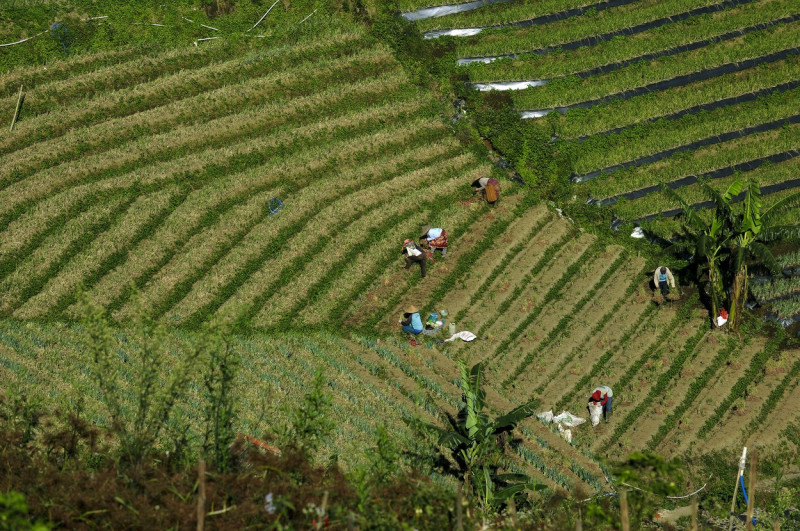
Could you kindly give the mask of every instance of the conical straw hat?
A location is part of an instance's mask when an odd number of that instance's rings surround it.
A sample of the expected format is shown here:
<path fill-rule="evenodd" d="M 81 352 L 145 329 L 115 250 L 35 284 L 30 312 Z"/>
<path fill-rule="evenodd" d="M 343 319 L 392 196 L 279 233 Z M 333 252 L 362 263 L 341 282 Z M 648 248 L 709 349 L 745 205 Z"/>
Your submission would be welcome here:
<path fill-rule="evenodd" d="M 411 313 L 411 314 L 420 312 L 419 311 L 419 310 L 416 306 L 412 305 L 408 305 L 404 310 L 404 313 Z"/>

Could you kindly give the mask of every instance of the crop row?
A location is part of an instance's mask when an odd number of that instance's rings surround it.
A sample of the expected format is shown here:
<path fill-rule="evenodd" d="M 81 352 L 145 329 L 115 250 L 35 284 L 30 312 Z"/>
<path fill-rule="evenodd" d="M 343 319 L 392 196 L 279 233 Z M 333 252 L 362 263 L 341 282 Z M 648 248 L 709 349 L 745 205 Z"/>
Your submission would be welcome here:
<path fill-rule="evenodd" d="M 754 416 L 745 429 L 745 434 L 751 434 L 758 433 L 759 429 L 769 416 L 770 414 L 782 399 L 784 394 L 789 387 L 797 385 L 797 378 L 800 373 L 800 358 L 793 363 L 793 364 L 779 384 L 772 390 L 766 400 L 764 401 L 758 414 Z"/>
<path fill-rule="evenodd" d="M 743 138 L 710 146 L 693 151 L 684 156 L 679 154 L 656 163 L 616 172 L 610 177 L 597 178 L 584 184 L 589 195 L 595 192 L 601 193 L 604 198 L 600 204 L 610 204 L 624 197 L 628 199 L 637 199 L 651 193 L 658 191 L 663 183 L 674 189 L 695 183 L 697 176 L 718 172 L 707 177 L 716 177 L 728 176 L 721 170 L 738 165 L 745 165 L 754 161 L 768 157 L 777 157 L 773 162 L 792 159 L 791 152 L 800 146 L 800 125 L 789 125 L 778 129 L 750 135 Z"/>
<path fill-rule="evenodd" d="M 796 294 L 800 291 L 800 277 L 791 277 L 787 278 L 774 278 L 771 282 L 761 283 L 749 283 L 750 290 L 757 300 L 761 302 Z"/>
<path fill-rule="evenodd" d="M 593 327 L 586 336 L 588 339 L 594 337 L 602 331 L 611 320 L 613 318 L 619 315 L 619 311 L 623 305 L 630 304 L 629 300 L 640 285 L 640 279 L 634 275 L 633 278 L 626 289 L 614 304 L 601 318 Z M 562 373 L 565 369 L 574 359 L 580 350 L 584 349 L 589 342 L 588 340 L 574 347 L 559 363 L 558 367 L 549 373 L 548 378 L 542 378 L 542 382 L 534 391 L 532 396 L 537 396 L 542 394 L 551 379 Z"/>
<path fill-rule="evenodd" d="M 653 123 L 626 130 L 624 134 L 606 135 L 579 144 L 572 148 L 574 155 L 573 170 L 580 176 L 573 177 L 573 181 L 580 182 L 592 179 L 602 174 L 657 161 L 682 151 L 687 151 L 730 140 L 751 134 L 777 128 L 800 119 L 800 88 L 786 93 L 775 94 L 755 101 L 686 116 L 678 120 L 659 123 L 660 127 L 656 127 Z M 603 169 L 584 173 L 597 168 Z"/>
<path fill-rule="evenodd" d="M 610 132 L 642 123 L 654 121 L 661 118 L 674 119 L 686 114 L 693 114 L 712 107 L 736 102 L 736 98 L 753 94 L 760 96 L 766 92 L 790 90 L 797 87 L 797 81 L 800 77 L 800 56 L 794 56 L 767 66 L 748 69 L 689 84 L 639 96 L 626 100 L 615 100 L 588 108 L 573 108 L 555 122 L 556 132 L 560 138 L 584 138 L 599 133 Z"/>
<path fill-rule="evenodd" d="M 352 61 L 341 64 L 338 70 L 325 69 L 293 78 L 293 71 L 279 74 L 282 78 L 257 78 L 175 101 L 122 118 L 110 119 L 100 124 L 83 124 L 67 129 L 68 117 L 57 116 L 51 124 L 40 120 L 38 133 L 45 141 L 36 143 L 6 156 L 8 164 L 0 174 L 0 181 L 4 187 L 43 169 L 92 154 L 106 152 L 123 145 L 134 150 L 146 141 L 133 142 L 145 133 L 150 136 L 171 132 L 174 137 L 178 128 L 194 132 L 202 138 L 193 140 L 193 146 L 213 145 L 203 138 L 202 132 L 211 120 L 217 126 L 238 118 L 243 128 L 259 114 L 268 114 L 267 123 L 261 115 L 262 127 L 275 127 L 292 117 L 298 125 L 322 117 L 319 107 L 329 107 L 331 114 L 339 114 L 365 101 L 375 104 L 383 100 L 398 101 L 400 94 L 389 97 L 373 90 L 377 78 L 392 79 L 386 55 L 380 54 L 372 58 L 368 55 L 361 60 L 377 60 L 367 66 Z M 153 149 L 153 159 L 162 159 L 166 156 L 174 157 L 181 153 L 181 149 L 171 149 L 172 155 Z M 311 91 L 308 86 L 320 81 L 325 83 L 325 90 Z M 116 165 L 131 164 L 131 154 Z M 357 77 L 362 78 L 362 82 L 356 86 L 350 80 Z M 369 74 L 356 71 L 368 67 Z M 65 135 L 60 137 L 54 133 L 54 128 Z M 343 83 L 335 82 L 342 77 L 349 80 Z"/>
<path fill-rule="evenodd" d="M 507 358 L 511 358 L 507 351 L 509 346 L 514 343 L 519 336 L 525 332 L 532 323 L 537 320 L 544 309 L 550 307 L 556 298 L 563 296 L 562 290 L 570 283 L 581 277 L 578 273 L 589 267 L 604 248 L 604 244 L 596 238 L 564 271 L 563 273 L 543 297 L 536 307 L 530 310 L 525 317 L 497 346 L 494 350 L 495 355 L 500 352 L 499 360 L 496 356 L 493 361 L 499 365 Z M 512 371 L 508 371 L 514 376 L 507 376 L 503 381 L 503 388 L 507 387 L 518 373 L 516 368 Z M 528 362 L 527 357 L 522 363 Z M 513 363 L 513 359 L 509 362 Z"/>
<path fill-rule="evenodd" d="M 384 146 L 385 155 L 372 158 L 350 174 L 348 181 L 340 187 L 333 187 L 324 181 L 312 185 L 306 190 L 284 198 L 289 205 L 273 219 L 256 227 L 203 277 L 193 285 L 190 297 L 186 297 L 174 308 L 173 313 L 182 317 L 188 325 L 198 324 L 206 319 L 238 291 L 244 282 L 253 275 L 268 258 L 278 253 L 290 238 L 302 231 L 315 215 L 327 205 L 364 187 L 386 180 L 392 175 L 430 166 L 440 160 L 455 155 L 452 142 L 440 139 L 443 130 L 434 127 L 427 130 L 416 127 L 415 136 L 423 142 L 413 142 L 398 131 L 393 134 L 408 142 L 406 150 L 396 155 L 390 146 Z M 323 170 L 338 172 L 342 165 L 334 157 L 331 164 L 326 164 Z"/>
<path fill-rule="evenodd" d="M 660 59 L 652 65 L 646 62 L 634 64 L 606 74 L 582 79 L 572 76 L 554 79 L 541 87 L 531 88 L 512 94 L 515 107 L 522 109 L 545 109 L 558 107 L 560 112 L 573 107 L 588 107 L 611 100 L 628 99 L 635 96 L 691 83 L 781 60 L 800 51 L 793 37 L 796 33 L 800 23 L 794 22 L 759 31 L 722 43 Z"/>
<path fill-rule="evenodd" d="M 293 263 L 293 267 L 284 274 L 290 276 L 275 286 L 279 291 L 267 307 L 261 308 L 254 322 L 261 326 L 282 328 L 308 300 L 312 293 L 322 289 L 328 273 L 350 276 L 360 273 L 347 265 L 360 249 L 362 240 L 370 240 L 367 234 L 376 232 L 371 242 L 375 246 L 379 256 L 386 256 L 393 250 L 397 252 L 398 242 L 402 243 L 404 235 L 411 234 L 429 218 L 431 213 L 442 209 L 443 205 L 452 202 L 454 190 L 465 186 L 466 177 L 478 178 L 485 168 L 475 167 L 476 162 L 470 154 L 447 161 L 447 169 L 441 168 L 436 184 L 423 189 L 421 184 L 430 181 L 435 173 L 416 172 L 405 179 L 389 182 L 384 189 L 372 191 L 354 203 L 379 200 L 372 212 L 336 228 L 332 221 L 342 219 L 342 212 L 330 211 L 331 219 L 318 217 L 313 228 L 307 231 L 306 242 L 293 245 L 297 257 Z M 269 263 L 262 267 L 262 271 L 275 270 Z M 397 195 L 402 195 L 409 203 L 396 201 Z M 352 205 L 344 204 L 343 209 L 352 210 Z M 258 298 L 266 300 L 266 292 Z M 286 259 L 281 255 L 278 259 L 282 262 Z M 409 194 L 412 189 L 421 191 Z M 314 284 L 321 278 L 319 286 Z"/>
<path fill-rule="evenodd" d="M 707 176 L 714 179 L 708 184 L 719 190 L 726 188 L 738 174 L 746 173 L 747 178 L 755 179 L 761 187 L 766 207 L 777 199 L 778 195 L 771 192 L 774 185 L 780 188 L 797 186 L 792 184 L 800 164 L 800 157 L 792 152 L 788 152 L 738 165 L 712 173 Z M 615 206 L 615 213 L 621 218 L 642 223 L 661 217 L 677 216 L 682 210 L 675 201 L 660 190 L 635 201 L 623 202 Z M 679 188 L 680 195 L 696 209 L 710 208 L 711 204 L 697 184 L 688 184 Z M 745 195 L 741 194 L 731 201 L 735 203 L 743 199 Z"/>
<path fill-rule="evenodd" d="M 457 322 L 461 321 L 470 307 L 474 307 L 484 296 L 488 291 L 489 287 L 495 279 L 499 277 L 500 273 L 506 269 L 511 261 L 524 249 L 530 244 L 530 240 L 537 234 L 553 219 L 550 215 L 541 219 L 529 232 L 529 236 L 507 251 L 502 260 L 487 277 L 480 287 L 475 290 L 471 296 L 468 304 L 458 311 L 453 320 Z M 463 262 L 459 262 L 460 269 L 462 274 L 474 266 L 475 260 L 481 255 L 476 253 L 474 257 L 465 258 Z M 487 235 L 485 241 L 487 246 L 507 227 L 497 227 L 497 234 Z M 449 287 L 443 287 L 437 292 L 435 297 L 431 296 L 431 301 L 436 301 L 441 298 Z M 432 308 L 434 304 L 428 303 L 427 308 Z"/>
<path fill-rule="evenodd" d="M 757 384 L 761 380 L 766 362 L 778 352 L 780 345 L 783 340 L 783 334 L 775 334 L 767 343 L 763 349 L 754 356 L 747 370 L 731 388 L 729 393 L 725 399 L 718 405 L 713 414 L 708 417 L 698 433 L 698 438 L 706 438 L 713 429 L 718 426 L 723 417 L 736 399 L 744 395 L 749 386 Z"/>
<path fill-rule="evenodd" d="M 517 283 L 512 293 L 504 299 L 495 312 L 488 317 L 481 326 L 476 335 L 479 337 L 484 337 L 485 333 L 499 318 L 507 313 L 511 306 L 529 285 L 532 281 L 552 260 L 574 237 L 574 232 L 568 232 L 546 248 L 537 262 L 526 272 L 521 281 Z"/>
<path fill-rule="evenodd" d="M 580 315 L 584 307 L 618 270 L 624 264 L 628 262 L 629 258 L 627 252 L 622 252 L 617 258 L 597 279 L 592 287 L 584 293 L 583 297 L 573 306 L 569 310 L 538 344 L 535 349 L 531 349 L 517 366 L 509 377 L 502 383 L 505 388 L 520 376 L 535 358 L 545 352 L 556 339 L 566 334 L 576 315 Z M 550 290 L 553 294 L 552 301 L 559 293 L 553 291 L 555 287 Z M 549 301 L 546 296 L 542 303 L 546 305 Z"/>
<path fill-rule="evenodd" d="M 318 304 L 331 287 L 333 280 L 352 282 L 357 275 L 362 275 L 370 269 L 358 266 L 358 262 L 355 258 L 360 249 L 370 249 L 378 261 L 398 260 L 397 250 L 405 235 L 413 234 L 415 223 L 422 224 L 436 212 L 443 212 L 446 206 L 453 203 L 451 193 L 459 184 L 463 187 L 467 176 L 484 170 L 483 168 L 471 169 L 475 162 L 471 156 L 461 156 L 447 161 L 441 168 L 431 168 L 430 173 L 414 172 L 409 178 L 390 181 L 385 188 L 370 191 L 368 195 L 355 194 L 348 197 L 344 205 L 346 211 L 354 209 L 348 202 L 367 203 L 377 199 L 372 211 L 361 218 L 354 219 L 328 233 L 335 221 L 340 222 L 347 218 L 342 212 L 332 212 L 329 220 L 322 216 L 314 220 L 314 226 L 307 231 L 309 242 L 322 235 L 314 249 L 321 245 L 323 250 L 311 254 L 302 265 L 303 276 L 298 277 L 299 270 L 295 270 L 293 275 L 282 288 L 283 296 L 270 301 L 270 305 L 261 312 L 260 322 L 277 323 L 279 329 L 299 318 L 303 307 Z M 424 194 L 409 194 L 407 190 L 420 188 L 422 183 L 429 181 L 433 175 L 437 175 L 437 184 L 426 189 Z M 410 210 L 407 205 L 396 205 L 396 193 L 404 194 L 407 199 L 415 198 L 416 205 Z M 340 294 L 335 292 L 327 298 L 338 298 Z"/>
<path fill-rule="evenodd" d="M 193 192 L 186 202 L 174 205 L 173 212 L 158 230 L 154 230 L 139 247 L 134 247 L 126 257 L 124 265 L 121 261 L 108 277 L 102 279 L 92 291 L 102 304 L 115 308 L 122 304 L 123 287 L 132 282 L 139 288 L 193 239 L 203 241 L 202 231 L 218 221 L 224 213 L 245 199 L 248 195 L 272 189 L 275 185 L 274 174 L 284 174 L 294 167 L 294 179 L 283 184 L 281 188 L 288 191 L 293 186 L 297 191 L 311 181 L 342 169 L 347 163 L 356 164 L 370 159 L 382 150 L 391 154 L 418 134 L 423 140 L 430 140 L 435 129 L 425 122 L 402 124 L 407 128 L 401 133 L 393 128 L 362 136 L 350 137 L 312 149 L 306 146 L 302 156 L 278 157 L 270 167 L 255 166 L 226 180 L 218 179 L 208 186 Z M 381 168 L 380 163 L 384 159 L 378 159 L 374 168 Z"/>
<path fill-rule="evenodd" d="M 546 79 L 572 74 L 584 77 L 614 70 L 637 61 L 650 60 L 706 46 L 714 42 L 723 41 L 776 24 L 786 22 L 786 18 L 794 16 L 796 9 L 791 2 L 782 0 L 775 2 L 753 2 L 710 15 L 691 16 L 681 20 L 672 19 L 656 31 L 633 32 L 633 28 L 627 28 L 624 36 L 615 35 L 609 40 L 600 40 L 602 36 L 588 37 L 595 41 L 591 47 L 584 44 L 585 38 L 573 42 L 584 45 L 568 49 L 559 45 L 547 47 L 536 51 L 513 55 L 513 60 L 486 63 L 478 59 L 460 59 L 459 64 L 468 64 L 467 71 L 473 81 L 484 81 L 511 78 L 509 70 L 513 68 L 513 77 L 520 79 Z"/>
<path fill-rule="evenodd" d="M 617 441 L 621 435 L 627 431 L 631 426 L 635 426 L 637 419 L 661 397 L 665 396 L 669 384 L 680 375 L 684 365 L 689 357 L 694 351 L 707 332 L 707 326 L 700 325 L 693 336 L 687 339 L 681 351 L 674 357 L 667 370 L 660 374 L 657 380 L 650 388 L 648 393 L 625 417 L 622 422 L 618 423 L 608 442 L 610 444 Z M 615 386 L 623 392 L 626 390 L 626 386 L 620 383 Z"/>
<path fill-rule="evenodd" d="M 581 36 L 622 28 L 655 18 L 679 13 L 689 8 L 716 3 L 712 0 L 690 0 L 682 6 L 676 1 L 661 2 L 668 5 L 658 10 L 658 3 L 647 0 L 643 2 L 628 0 L 608 0 L 582 6 L 568 6 L 563 2 L 516 2 L 458 14 L 439 19 L 428 19 L 417 23 L 427 37 L 435 35 L 432 30 L 447 28 L 483 28 L 482 36 L 490 32 L 500 36 L 510 35 L 516 44 L 526 38 L 522 35 L 525 29 L 530 33 L 545 33 L 550 43 L 560 43 L 575 40 Z M 492 55 L 496 49 L 489 48 L 477 53 L 471 51 L 479 46 L 478 38 L 470 38 L 467 56 Z M 500 51 L 535 49 L 540 46 L 530 44 L 523 47 L 505 48 Z M 590 22 L 596 23 L 601 29 L 595 33 L 588 27 Z M 527 42 L 538 42 L 534 36 L 527 36 Z M 637 9 L 646 12 L 639 16 L 634 16 Z M 570 25 L 578 27 L 572 31 L 566 30 Z M 459 46 L 459 56 L 465 56 Z M 535 26 L 535 31 L 530 31 L 531 26 Z"/>
<path fill-rule="evenodd" d="M 800 297 L 793 297 L 791 298 L 782 299 L 770 302 L 769 309 L 776 314 L 779 319 L 790 319 L 800 315 Z"/>
<path fill-rule="evenodd" d="M 153 236 L 144 249 L 136 253 L 134 267 L 129 264 L 112 278 L 98 286 L 95 292 L 106 297 L 111 293 L 119 293 L 117 286 L 126 282 L 118 277 L 133 275 L 135 284 L 141 288 L 162 268 L 172 262 L 171 268 L 195 268 L 199 250 L 194 250 L 197 245 L 205 252 L 227 257 L 224 247 L 219 254 L 213 251 L 214 241 L 207 238 L 204 229 L 216 223 L 221 215 L 254 192 L 275 188 L 275 175 L 284 175 L 294 171 L 294 179 L 281 185 L 282 193 L 274 192 L 286 201 L 295 200 L 293 195 L 312 182 L 321 182 L 353 165 L 364 163 L 382 150 L 388 153 L 404 150 L 404 146 L 418 134 L 424 139 L 429 139 L 432 131 L 437 131 L 426 121 L 399 123 L 397 128 L 382 128 L 379 132 L 359 137 L 344 136 L 341 141 L 308 148 L 299 161 L 296 157 L 276 160 L 277 164 L 267 171 L 257 166 L 237 175 L 235 180 L 223 180 L 197 198 L 194 205 L 187 204 L 180 216 L 174 216 L 170 224 Z M 251 250 L 254 241 L 257 248 L 281 241 L 253 238 L 259 231 L 251 231 L 250 227 L 269 228 L 274 222 L 265 209 L 257 222 L 241 232 L 236 218 L 229 218 L 233 228 L 249 238 L 242 244 Z M 311 218 L 332 192 L 342 192 L 328 185 L 328 193 L 316 198 L 321 191 L 317 186 L 298 197 L 298 208 L 309 201 L 315 206 L 306 210 L 300 208 L 294 212 L 306 215 L 306 220 Z M 179 288 L 167 301 L 176 302 L 182 292 L 194 283 Z M 124 300 L 117 299 L 109 304 L 112 309 L 120 308 Z M 365 184 L 362 179 L 343 188 L 351 192 L 354 185 Z M 379 159 L 369 168 L 380 169 L 384 159 Z M 176 275 L 168 270 L 160 273 L 163 278 Z M 191 259 L 175 260 L 174 255 L 184 256 Z M 152 256 L 163 256 L 155 264 L 152 260 Z M 225 188 L 224 194 L 214 190 L 219 186 Z M 283 212 L 277 219 L 283 219 L 287 213 Z M 409 147 L 417 145 L 414 139 Z M 398 128 L 406 128 L 401 134 Z M 248 263 L 243 260 L 238 266 Z M 369 178 L 367 173 L 360 174 Z M 201 201 L 203 206 L 196 205 Z"/>
<path fill-rule="evenodd" d="M 45 201 L 37 204 L 37 209 L 17 220 L 14 219 L 36 203 L 32 196 L 5 215 L 6 221 L 13 221 L 3 236 L 3 245 L 13 256 L 23 251 L 32 234 L 41 234 L 43 225 L 46 231 L 52 219 L 74 208 L 76 203 L 89 202 L 89 194 L 99 194 L 130 187 L 132 182 L 147 188 L 159 187 L 172 182 L 187 182 L 195 189 L 212 178 L 225 176 L 243 170 L 253 173 L 268 161 L 282 158 L 297 150 L 310 151 L 309 146 L 339 139 L 350 139 L 360 133 L 382 128 L 384 119 L 392 117 L 402 120 L 406 110 L 419 108 L 412 101 L 405 105 L 388 105 L 370 109 L 357 115 L 323 121 L 291 130 L 287 128 L 282 134 L 238 144 L 229 145 L 165 163 L 142 167 L 131 173 L 120 176 L 103 179 L 102 173 L 59 194 L 52 194 L 68 186 L 52 177 L 44 180 L 37 195 L 47 197 Z"/>

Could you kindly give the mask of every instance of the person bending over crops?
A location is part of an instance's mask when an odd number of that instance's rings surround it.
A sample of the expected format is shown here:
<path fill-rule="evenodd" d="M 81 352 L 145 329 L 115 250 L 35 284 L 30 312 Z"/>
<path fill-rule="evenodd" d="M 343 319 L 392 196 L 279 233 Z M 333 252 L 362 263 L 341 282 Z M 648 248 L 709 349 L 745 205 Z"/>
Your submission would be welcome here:
<path fill-rule="evenodd" d="M 426 265 L 428 256 L 424 249 L 419 248 L 413 240 L 407 239 L 404 241 L 402 253 L 405 254 L 405 269 L 409 269 L 415 263 L 419 263 L 421 270 L 421 277 L 425 279 L 426 273 Z"/>
<path fill-rule="evenodd" d="M 423 327 L 419 311 L 414 305 L 409 305 L 404 310 L 403 319 L 399 321 L 404 332 L 408 332 L 416 335 L 423 331 Z"/>
<path fill-rule="evenodd" d="M 670 284 L 673 289 L 676 287 L 675 280 L 669 268 L 663 266 L 656 269 L 654 273 L 654 284 L 660 288 L 661 295 L 666 298 L 670 292 Z"/>
<path fill-rule="evenodd" d="M 427 245 L 427 246 L 432 252 L 438 249 L 441 250 L 442 256 L 443 258 L 447 252 L 448 242 L 447 238 L 448 236 L 446 231 L 440 228 L 432 228 L 429 226 L 424 226 L 422 229 L 422 233 L 420 237 L 423 246 Z"/>
<path fill-rule="evenodd" d="M 596 426 L 599 422 L 601 412 L 604 419 L 608 419 L 612 413 L 613 390 L 607 386 L 598 386 L 593 390 L 589 400 L 588 408 L 590 415 L 592 426 Z"/>
<path fill-rule="evenodd" d="M 499 199 L 500 189 L 499 181 L 492 178 L 484 177 L 473 181 L 472 186 L 475 194 L 482 192 L 485 199 L 489 204 L 494 204 Z"/>

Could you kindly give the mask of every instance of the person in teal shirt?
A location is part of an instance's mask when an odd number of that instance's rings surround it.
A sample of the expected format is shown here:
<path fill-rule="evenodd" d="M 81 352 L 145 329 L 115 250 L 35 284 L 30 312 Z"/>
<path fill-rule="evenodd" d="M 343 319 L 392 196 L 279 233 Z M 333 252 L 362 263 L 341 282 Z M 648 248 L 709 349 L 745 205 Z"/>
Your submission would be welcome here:
<path fill-rule="evenodd" d="M 403 331 L 415 334 L 420 334 L 423 330 L 423 326 L 419 312 L 419 311 L 414 305 L 409 305 L 404 310 L 404 319 L 399 321 Z"/>

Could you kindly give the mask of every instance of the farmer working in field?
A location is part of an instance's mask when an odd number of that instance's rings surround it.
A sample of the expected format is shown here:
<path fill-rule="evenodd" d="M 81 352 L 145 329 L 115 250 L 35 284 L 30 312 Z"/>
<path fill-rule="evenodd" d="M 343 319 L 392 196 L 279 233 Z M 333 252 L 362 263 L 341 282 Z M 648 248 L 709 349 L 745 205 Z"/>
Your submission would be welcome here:
<path fill-rule="evenodd" d="M 421 277 L 425 279 L 426 273 L 426 264 L 428 256 L 424 249 L 419 248 L 413 240 L 407 239 L 404 241 L 402 253 L 406 255 L 405 260 L 405 269 L 409 269 L 413 263 L 419 263 L 421 270 Z"/>
<path fill-rule="evenodd" d="M 442 257 L 446 256 L 448 246 L 447 233 L 446 231 L 440 228 L 432 228 L 429 226 L 425 226 L 422 228 L 421 241 L 424 247 L 426 245 L 432 252 L 438 249 L 441 250 Z"/>
<path fill-rule="evenodd" d="M 666 298 L 670 292 L 670 284 L 673 289 L 676 287 L 675 280 L 669 268 L 661 266 L 655 270 L 653 279 L 655 286 L 659 287 L 661 291 L 661 295 Z"/>
<path fill-rule="evenodd" d="M 409 305 L 404 310 L 403 319 L 398 321 L 402 325 L 402 330 L 416 335 L 422 332 L 423 327 L 419 311 L 415 306 Z"/>
<path fill-rule="evenodd" d="M 599 423 L 600 414 L 602 413 L 603 418 L 607 420 L 611 416 L 612 412 L 613 393 L 611 388 L 607 386 L 598 386 L 593 390 L 589 400 L 588 408 L 592 425 L 595 426 Z"/>
<path fill-rule="evenodd" d="M 472 186 L 475 194 L 483 192 L 484 197 L 489 204 L 494 204 L 499 199 L 500 189 L 499 182 L 495 179 L 484 177 L 473 181 Z"/>

